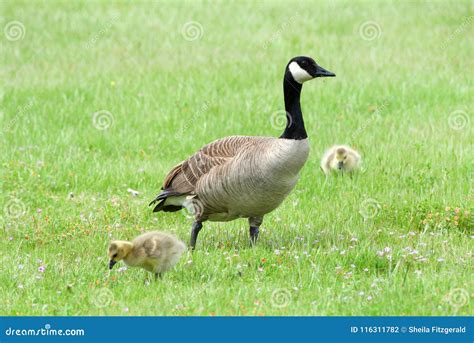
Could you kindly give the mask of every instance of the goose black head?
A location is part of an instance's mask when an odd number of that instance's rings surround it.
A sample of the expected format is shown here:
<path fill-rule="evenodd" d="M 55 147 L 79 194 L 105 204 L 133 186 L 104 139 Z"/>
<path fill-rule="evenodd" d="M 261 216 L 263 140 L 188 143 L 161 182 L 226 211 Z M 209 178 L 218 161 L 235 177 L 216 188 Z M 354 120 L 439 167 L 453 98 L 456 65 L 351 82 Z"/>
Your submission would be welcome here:
<path fill-rule="evenodd" d="M 288 64 L 286 69 L 286 73 L 289 77 L 291 74 L 291 78 L 298 83 L 301 84 L 306 81 L 319 77 L 333 77 L 337 75 L 323 68 L 316 63 L 312 58 L 304 56 L 299 56 L 291 59 Z"/>

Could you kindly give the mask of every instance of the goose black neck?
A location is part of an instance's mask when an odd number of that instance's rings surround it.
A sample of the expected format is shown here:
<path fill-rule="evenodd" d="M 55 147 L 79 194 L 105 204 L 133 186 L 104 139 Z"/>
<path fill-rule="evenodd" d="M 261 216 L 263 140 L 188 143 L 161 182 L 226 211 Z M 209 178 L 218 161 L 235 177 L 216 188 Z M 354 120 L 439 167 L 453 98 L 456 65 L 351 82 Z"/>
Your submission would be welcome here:
<path fill-rule="evenodd" d="M 304 124 L 300 103 L 300 95 L 302 87 L 302 84 L 295 82 L 291 74 L 285 74 L 283 85 L 284 93 L 285 109 L 287 113 L 287 124 L 285 129 L 283 133 L 280 137 L 281 138 L 299 140 L 306 139 L 307 135 Z"/>

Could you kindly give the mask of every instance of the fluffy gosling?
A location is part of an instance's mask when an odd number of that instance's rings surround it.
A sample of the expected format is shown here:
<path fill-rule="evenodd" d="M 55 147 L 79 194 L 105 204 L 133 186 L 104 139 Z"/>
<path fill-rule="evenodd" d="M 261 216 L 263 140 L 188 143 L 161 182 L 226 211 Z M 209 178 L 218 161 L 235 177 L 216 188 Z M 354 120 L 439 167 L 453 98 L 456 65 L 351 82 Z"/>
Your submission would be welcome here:
<path fill-rule="evenodd" d="M 321 161 L 321 168 L 324 173 L 328 174 L 332 171 L 339 171 L 343 173 L 346 172 L 351 173 L 355 171 L 360 168 L 361 157 L 359 153 L 355 150 L 347 146 L 343 145 L 338 145 L 332 147 L 326 151 Z"/>
<path fill-rule="evenodd" d="M 155 278 L 161 277 L 164 272 L 172 268 L 179 260 L 186 248 L 185 244 L 174 236 L 162 232 L 154 231 L 140 235 L 131 242 L 127 241 L 116 240 L 111 242 L 108 249 L 109 263 L 109 270 L 119 261 L 122 260 L 130 267 L 140 267 L 155 274 Z"/>

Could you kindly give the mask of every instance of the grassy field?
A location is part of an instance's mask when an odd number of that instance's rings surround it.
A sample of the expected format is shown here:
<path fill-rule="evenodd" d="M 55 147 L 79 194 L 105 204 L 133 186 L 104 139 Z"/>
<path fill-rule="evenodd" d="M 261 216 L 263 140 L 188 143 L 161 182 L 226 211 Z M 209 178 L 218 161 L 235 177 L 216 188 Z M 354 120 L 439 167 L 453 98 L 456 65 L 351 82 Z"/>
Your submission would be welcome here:
<path fill-rule="evenodd" d="M 331 1 L 290 3 L 273 1 L 205 2 L 107 2 L 1 1 L 1 12 L 1 180 L 0 306 L 2 315 L 472 315 L 474 285 L 472 276 L 473 218 L 473 180 L 472 79 L 474 43 L 472 1 L 434 2 Z M 284 67 L 291 56 L 310 55 L 324 67 L 336 73 L 338 77 L 305 83 L 301 102 L 312 149 L 296 189 L 278 209 L 265 218 L 256 249 L 249 246 L 247 220 L 204 224 L 195 253 L 184 256 L 178 266 L 158 282 L 146 282 L 144 270 L 117 268 L 108 273 L 106 249 L 110 239 L 130 239 L 147 230 L 168 230 L 188 242 L 191 220 L 183 213 L 153 215 L 147 203 L 156 195 L 168 170 L 206 143 L 231 134 L 280 136 L 284 125 L 275 113 L 283 109 L 282 79 Z M 318 167 L 323 150 L 336 143 L 348 143 L 362 151 L 364 170 L 355 177 L 324 177 Z M 133 197 L 128 188 L 140 192 Z"/>

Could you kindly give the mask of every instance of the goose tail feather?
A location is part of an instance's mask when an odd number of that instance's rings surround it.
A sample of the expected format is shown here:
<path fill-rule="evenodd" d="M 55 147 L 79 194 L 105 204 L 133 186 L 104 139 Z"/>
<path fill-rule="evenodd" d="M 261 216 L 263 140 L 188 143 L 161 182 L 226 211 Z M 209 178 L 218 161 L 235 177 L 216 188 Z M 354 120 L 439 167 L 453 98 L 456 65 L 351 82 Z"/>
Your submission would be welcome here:
<path fill-rule="evenodd" d="M 157 212 L 161 211 L 168 212 L 174 212 L 179 210 L 183 207 L 181 206 L 171 205 L 165 204 L 168 197 L 182 196 L 182 193 L 176 191 L 172 189 L 165 189 L 154 198 L 149 204 L 149 206 L 156 204 L 156 205 L 153 210 L 153 212 Z"/>

